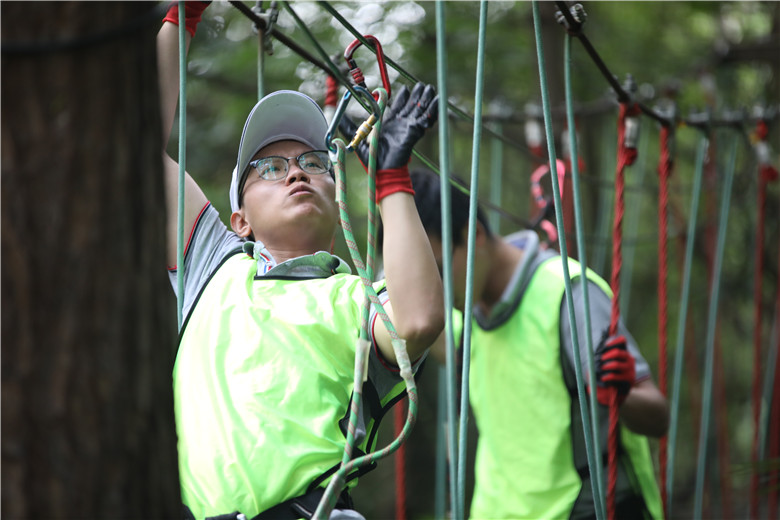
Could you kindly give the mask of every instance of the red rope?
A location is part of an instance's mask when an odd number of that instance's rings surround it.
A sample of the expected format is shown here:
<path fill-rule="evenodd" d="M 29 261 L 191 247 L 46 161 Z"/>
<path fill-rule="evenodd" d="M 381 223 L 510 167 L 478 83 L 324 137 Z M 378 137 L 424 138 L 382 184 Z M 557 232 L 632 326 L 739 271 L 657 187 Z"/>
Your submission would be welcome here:
<path fill-rule="evenodd" d="M 395 502 L 395 516 L 396 520 L 406 520 L 406 482 L 405 459 L 406 443 L 402 443 L 394 455 L 395 479 L 395 487 L 396 491 Z M 402 430 L 406 419 L 406 397 L 394 407 L 394 421 L 395 437 L 400 436 Z"/>
<path fill-rule="evenodd" d="M 775 373 L 770 417 L 769 440 L 769 459 L 780 459 L 780 376 L 780 354 L 776 358 Z M 780 470 L 776 469 L 770 471 L 767 489 L 769 494 L 768 501 L 768 518 L 778 518 L 778 494 L 780 494 L 778 487 L 778 474 Z M 776 303 L 777 314 L 776 319 L 780 322 L 780 277 L 778 283 Z M 777 348 L 780 352 L 780 338 L 779 336 Z"/>
<path fill-rule="evenodd" d="M 673 138 L 673 129 L 662 125 L 660 133 L 660 144 L 661 148 L 658 169 L 659 179 L 658 224 L 659 228 L 658 245 L 659 255 L 658 278 L 658 324 L 659 386 L 662 394 L 667 397 L 667 339 L 668 309 L 667 303 L 668 253 L 667 241 L 668 233 L 668 216 L 669 194 L 668 180 L 672 172 L 673 164 L 673 159 L 670 152 L 670 142 Z M 665 434 L 660 440 L 659 451 L 659 462 L 662 504 L 664 513 L 664 517 L 668 517 L 668 503 L 666 475 L 667 471 L 668 445 L 668 439 Z"/>
<path fill-rule="evenodd" d="M 634 163 L 637 156 L 636 143 L 626 143 L 626 118 L 638 118 L 640 111 L 637 103 L 629 106 L 625 103 L 621 103 L 618 121 L 618 151 L 615 184 L 615 211 L 613 229 L 612 269 L 610 286 L 613 293 L 609 333 L 610 337 L 616 336 L 620 314 L 619 306 L 620 284 L 620 274 L 622 266 L 622 225 L 625 209 L 624 191 L 625 187 L 624 169 Z M 608 444 L 607 516 L 608 520 L 615 520 L 615 495 L 617 479 L 618 417 L 617 390 L 613 388 L 610 393 Z"/>
<path fill-rule="evenodd" d="M 763 258 L 766 211 L 766 195 L 768 183 L 777 179 L 777 172 L 768 162 L 769 158 L 768 147 L 766 140 L 768 133 L 768 126 L 765 121 L 761 120 L 757 124 L 754 136 L 756 141 L 756 152 L 759 160 L 758 199 L 758 208 L 756 239 L 754 283 L 754 325 L 753 344 L 754 348 L 753 365 L 753 384 L 752 391 L 754 434 L 752 452 L 753 473 L 751 477 L 750 496 L 750 516 L 754 518 L 758 515 L 759 500 L 758 495 L 758 484 L 759 476 L 758 463 L 760 416 L 762 397 L 761 393 L 762 325 L 762 298 Z"/>

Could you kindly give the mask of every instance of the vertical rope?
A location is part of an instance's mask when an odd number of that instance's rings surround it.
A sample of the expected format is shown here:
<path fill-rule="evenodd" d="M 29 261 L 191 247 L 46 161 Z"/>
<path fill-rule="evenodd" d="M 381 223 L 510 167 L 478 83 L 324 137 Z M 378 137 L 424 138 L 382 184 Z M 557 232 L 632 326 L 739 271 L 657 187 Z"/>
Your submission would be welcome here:
<path fill-rule="evenodd" d="M 625 187 L 624 169 L 635 161 L 637 153 L 635 148 L 629 148 L 626 138 L 626 118 L 639 116 L 639 106 L 634 104 L 621 103 L 618 121 L 618 151 L 615 184 L 615 209 L 613 226 L 612 253 L 612 267 L 610 287 L 613 293 L 609 331 L 609 336 L 616 336 L 620 315 L 620 277 L 622 265 L 622 223 L 625 211 L 624 191 Z M 617 390 L 613 388 L 610 392 L 608 446 L 607 514 L 608 520 L 615 520 L 615 495 L 617 479 L 618 427 L 618 397 Z"/>
<path fill-rule="evenodd" d="M 668 438 L 667 492 L 668 504 L 668 517 L 672 517 L 674 473 L 674 466 L 678 425 L 680 396 L 685 347 L 685 331 L 690 293 L 691 269 L 696 231 L 696 224 L 701 191 L 704 160 L 709 143 L 707 136 L 703 135 L 698 146 L 691 197 L 690 212 L 686 237 L 685 259 L 683 265 L 683 271 L 676 344 L 675 363 L 673 381 L 673 398 L 671 402 L 670 423 Z"/>
<path fill-rule="evenodd" d="M 574 350 L 574 367 L 586 449 L 586 453 L 591 474 L 591 486 L 594 499 L 594 506 L 597 520 L 605 517 L 604 490 L 600 446 L 598 441 L 599 429 L 598 405 L 596 392 L 586 392 L 582 373 L 580 351 L 576 340 Z M 586 280 L 587 262 L 586 240 L 584 238 L 582 208 L 580 196 L 578 152 L 576 134 L 570 130 L 569 134 L 572 178 L 572 194 L 574 209 L 575 230 L 579 247 L 582 280 Z M 574 112 L 571 73 L 571 36 L 566 32 L 564 46 L 564 78 L 567 118 L 570 129 L 574 128 Z M 582 283 L 586 336 L 588 381 L 596 381 L 593 357 L 593 346 L 588 283 Z M 576 326 L 572 329 L 576 334 Z M 589 407 L 586 399 L 590 400 Z"/>
<path fill-rule="evenodd" d="M 757 124 L 755 132 L 755 145 L 758 167 L 758 176 L 757 203 L 758 209 L 756 237 L 754 285 L 754 330 L 753 339 L 754 353 L 752 397 L 753 405 L 754 436 L 752 451 L 753 472 L 751 477 L 750 496 L 750 515 L 756 518 L 758 514 L 758 474 L 761 403 L 761 367 L 762 305 L 763 254 L 766 211 L 766 198 L 768 183 L 777 180 L 778 173 L 769 162 L 770 153 L 766 140 L 768 133 L 768 124 L 761 119 Z"/>
<path fill-rule="evenodd" d="M 184 202 L 186 167 L 186 72 L 185 5 L 183 1 L 178 1 L 178 8 L 179 22 L 178 26 L 179 56 L 179 91 L 180 103 L 179 114 L 178 181 L 177 235 L 177 316 L 179 329 L 181 329 L 183 321 L 184 281 Z"/>
<path fill-rule="evenodd" d="M 694 518 L 702 518 L 702 513 L 705 475 L 707 459 L 707 452 L 709 433 L 709 417 L 711 410 L 711 400 L 714 354 L 714 346 L 717 321 L 717 310 L 719 294 L 722 259 L 725 242 L 731 192 L 736 159 L 737 141 L 734 137 L 731 147 L 729 163 L 726 171 L 721 203 L 719 225 L 714 266 L 711 282 L 711 288 L 708 312 L 708 325 L 705 356 L 705 367 L 704 382 L 702 390 L 703 400 L 700 424 L 699 449 L 695 489 L 694 512 Z"/>
<path fill-rule="evenodd" d="M 437 83 L 440 107 L 438 124 L 439 128 L 440 171 L 441 193 L 442 228 L 442 252 L 452 252 L 452 235 L 450 214 L 451 210 L 450 190 L 445 188 L 450 185 L 450 153 L 448 129 L 447 90 L 446 80 L 447 76 L 446 30 L 445 17 L 445 4 L 443 0 L 437 0 L 435 5 L 436 17 Z M 456 391 L 455 356 L 453 322 L 452 263 L 451 255 L 444 253 L 442 257 L 442 277 L 444 288 L 446 354 L 448 400 L 447 428 L 448 432 L 449 478 L 451 517 L 456 520 L 464 517 L 458 509 L 458 491 L 456 486 L 457 464 L 455 448 L 456 444 L 456 414 L 455 403 L 457 399 Z"/>
<path fill-rule="evenodd" d="M 395 520 L 406 520 L 406 481 L 405 477 L 406 473 L 405 468 L 406 445 L 401 445 L 394 455 L 395 477 L 395 488 L 396 492 L 395 499 Z M 394 406 L 393 412 L 394 418 L 394 434 L 397 438 L 401 434 L 405 420 L 404 415 L 404 399 Z"/>
<path fill-rule="evenodd" d="M 474 256 L 477 221 L 480 149 L 482 125 L 482 104 L 483 96 L 485 40 L 488 4 L 486 0 L 480 0 L 480 9 L 475 95 L 474 124 L 473 129 L 468 232 L 467 246 L 466 291 L 464 304 L 463 357 L 461 388 L 459 446 L 457 484 L 459 493 L 458 511 L 465 517 L 466 457 L 468 430 L 469 385 L 472 317 Z"/>
<path fill-rule="evenodd" d="M 667 356 L 668 298 L 667 294 L 668 252 L 668 217 L 669 189 L 668 182 L 673 166 L 673 158 L 669 147 L 674 137 L 674 129 L 667 126 L 662 126 L 659 135 L 661 151 L 658 168 L 659 180 L 658 225 L 659 230 L 658 239 L 659 262 L 658 269 L 658 323 L 659 389 L 664 396 L 668 396 L 667 383 Z M 665 434 L 660 440 L 659 451 L 659 461 L 662 503 L 665 517 L 669 518 L 668 505 L 668 495 L 666 490 L 668 447 L 668 439 Z"/>

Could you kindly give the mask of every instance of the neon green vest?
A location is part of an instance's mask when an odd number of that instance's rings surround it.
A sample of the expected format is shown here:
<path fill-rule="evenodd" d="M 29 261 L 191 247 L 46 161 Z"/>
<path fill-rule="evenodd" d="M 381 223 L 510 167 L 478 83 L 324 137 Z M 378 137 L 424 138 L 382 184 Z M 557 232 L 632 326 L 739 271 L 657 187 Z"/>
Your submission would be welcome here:
<path fill-rule="evenodd" d="M 317 279 L 255 279 L 256 263 L 249 255 L 237 254 L 228 258 L 207 284 L 185 324 L 173 373 L 180 476 L 183 503 L 188 506 L 196 518 L 239 511 L 249 518 L 285 500 L 303 494 L 314 480 L 341 461 L 345 440 L 338 423 L 347 412 L 353 386 L 355 344 L 359 334 L 364 290 L 358 276 L 339 274 Z M 383 406 L 403 388 L 403 382 L 381 401 Z"/>
<path fill-rule="evenodd" d="M 518 308 L 506 322 L 493 330 L 484 330 L 475 324 L 473 328 L 470 385 L 470 399 L 479 431 L 475 470 L 475 487 L 470 518 L 479 519 L 511 518 L 519 519 L 569 518 L 582 486 L 582 480 L 574 465 L 571 430 L 571 396 L 564 381 L 559 334 L 560 308 L 565 289 L 560 256 L 543 262 L 532 277 Z M 654 517 L 661 518 L 660 499 L 653 471 L 647 439 L 621 427 L 620 440 L 633 468 L 637 493 L 642 495 Z M 605 281 L 590 271 L 588 277 L 611 294 Z M 569 260 L 569 272 L 576 278 L 582 270 L 576 261 Z M 508 382 L 516 382 L 510 388 Z"/>

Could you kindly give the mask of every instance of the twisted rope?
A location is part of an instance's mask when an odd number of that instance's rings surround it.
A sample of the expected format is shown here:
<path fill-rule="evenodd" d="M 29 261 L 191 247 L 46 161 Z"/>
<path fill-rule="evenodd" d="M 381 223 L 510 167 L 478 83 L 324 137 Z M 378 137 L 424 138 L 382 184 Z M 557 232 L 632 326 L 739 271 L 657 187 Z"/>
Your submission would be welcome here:
<path fill-rule="evenodd" d="M 625 184 L 624 169 L 635 162 L 637 155 L 636 147 L 630 147 L 626 139 L 626 118 L 639 116 L 640 111 L 636 104 L 621 103 L 618 121 L 618 152 L 615 185 L 615 211 L 613 229 L 612 269 L 610 286 L 613 293 L 609 331 L 609 336 L 616 336 L 620 315 L 619 301 L 620 293 L 620 276 L 622 265 L 622 224 L 625 211 L 624 188 Z M 612 388 L 610 392 L 609 415 L 608 448 L 607 514 L 609 520 L 615 520 L 615 495 L 617 479 L 618 425 L 618 396 L 617 389 Z"/>
<path fill-rule="evenodd" d="M 663 125 L 660 130 L 660 146 L 661 150 L 658 169 L 659 179 L 658 224 L 659 228 L 658 243 L 659 256 L 658 279 L 658 315 L 659 389 L 663 395 L 667 397 L 667 347 L 668 303 L 667 298 L 668 262 L 668 216 L 669 194 L 668 180 L 672 172 L 673 162 L 670 145 L 674 138 L 674 129 Z M 662 503 L 665 517 L 668 517 L 666 483 L 667 462 L 668 454 L 668 439 L 665 434 L 660 440 L 659 450 L 661 490 Z"/>
<path fill-rule="evenodd" d="M 321 500 L 312 518 L 321 520 L 329 517 L 344 484 L 347 475 L 354 470 L 373 463 L 395 452 L 408 437 L 416 421 L 418 404 L 416 384 L 404 340 L 399 337 L 389 317 L 383 307 L 372 284 L 372 278 L 367 275 L 374 267 L 367 267 L 361 259 L 359 250 L 353 234 L 346 201 L 346 177 L 344 167 L 344 162 L 347 146 L 341 138 L 335 138 L 332 143 L 336 150 L 331 156 L 336 173 L 336 196 L 344 237 L 354 264 L 363 284 L 367 298 L 373 306 L 389 333 L 401 376 L 405 382 L 409 404 L 406 422 L 403 429 L 393 442 L 383 449 L 365 455 L 355 459 L 351 458 L 362 393 L 362 384 L 365 377 L 369 344 L 367 318 L 364 321 L 356 355 L 354 387 L 347 434 L 347 440 L 341 466 L 331 479 Z M 382 124 L 379 116 L 370 135 L 369 160 L 369 178 L 375 177 L 378 136 Z M 374 90 L 378 97 L 380 115 L 384 110 L 387 99 L 387 92 L 382 88 Z M 375 182 L 369 180 L 370 200 L 375 199 Z"/>

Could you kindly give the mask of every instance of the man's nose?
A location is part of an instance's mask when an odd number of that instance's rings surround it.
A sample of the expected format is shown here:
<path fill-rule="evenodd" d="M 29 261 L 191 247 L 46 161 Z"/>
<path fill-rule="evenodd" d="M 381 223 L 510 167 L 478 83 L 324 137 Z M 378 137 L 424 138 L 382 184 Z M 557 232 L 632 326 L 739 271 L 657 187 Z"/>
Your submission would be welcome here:
<path fill-rule="evenodd" d="M 308 174 L 300 167 L 296 158 L 289 158 L 288 161 L 288 166 L 287 185 L 297 181 L 309 182 L 310 178 Z"/>

